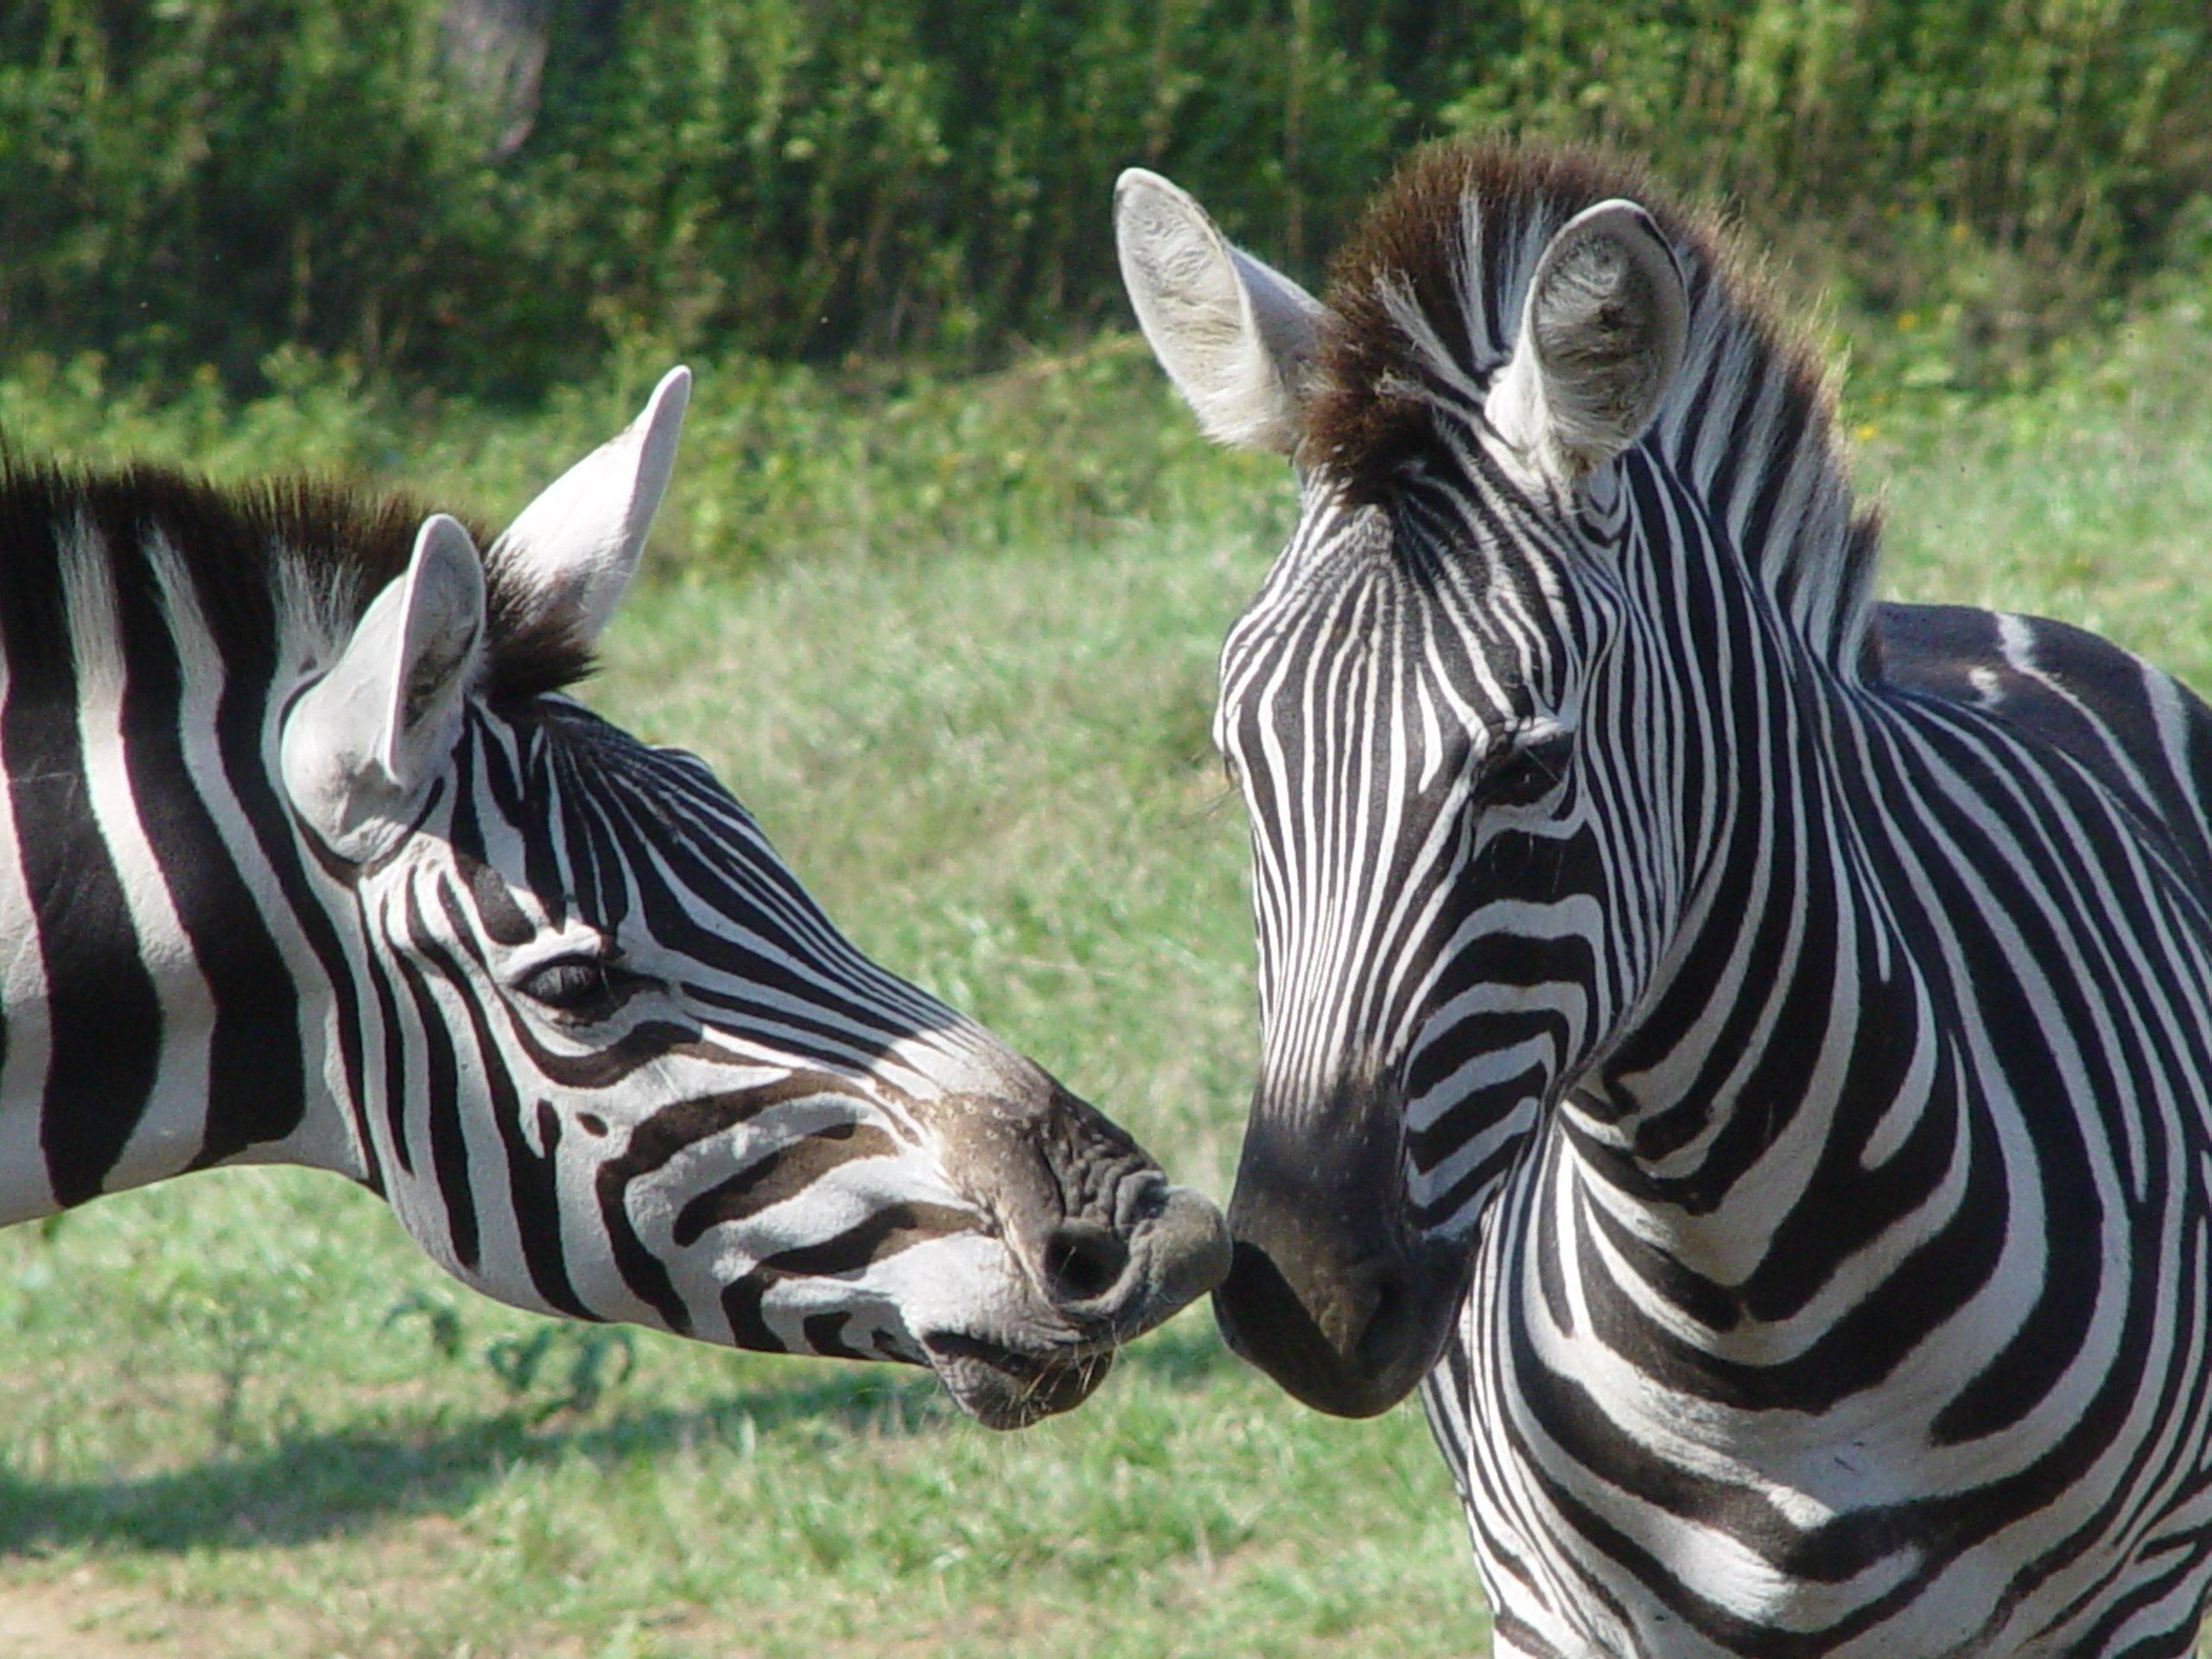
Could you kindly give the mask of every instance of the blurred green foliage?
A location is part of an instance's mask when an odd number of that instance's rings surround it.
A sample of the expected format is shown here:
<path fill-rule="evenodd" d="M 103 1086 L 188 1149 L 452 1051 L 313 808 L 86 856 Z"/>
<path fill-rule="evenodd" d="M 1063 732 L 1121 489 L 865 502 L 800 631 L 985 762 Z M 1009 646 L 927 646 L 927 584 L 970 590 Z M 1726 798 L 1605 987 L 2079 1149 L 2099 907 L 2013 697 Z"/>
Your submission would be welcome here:
<path fill-rule="evenodd" d="M 1357 203 L 1412 143 L 1446 131 L 1599 137 L 1648 155 L 1680 183 L 1728 199 L 1759 234 L 1804 250 L 1852 307 L 1953 313 L 1959 349 L 2004 361 L 2165 253 L 2177 217 L 2212 187 L 2212 17 L 2200 0 L 1545 0 L 1452 8 L 1386 0 L 16 0 L 0 17 L 0 341 L 67 356 L 94 349 L 138 378 L 213 367 L 233 390 L 261 389 L 261 367 L 282 345 L 485 395 L 531 397 L 608 356 L 705 351 L 828 363 L 892 353 L 960 370 L 1007 359 L 1010 346 L 1119 315 L 1106 212 L 1111 178 L 1130 162 L 1169 171 L 1240 233 L 1307 279 Z M 544 17 L 543 67 L 520 107 L 456 41 L 462 12 L 501 6 Z"/>
<path fill-rule="evenodd" d="M 1042 544 L 1076 548 L 1150 513 L 1179 509 L 1187 493 L 1223 475 L 1196 427 L 1167 404 L 1159 370 L 1134 335 L 1108 335 L 1058 357 L 1034 356 L 996 373 L 958 378 L 920 368 L 872 365 L 839 374 L 747 357 L 694 357 L 699 387 L 685 423 L 680 487 L 656 522 L 654 564 L 747 569 L 761 563 L 856 556 L 899 563 L 951 543 L 979 550 Z M 552 475 L 632 419 L 667 359 L 613 364 L 550 392 L 523 418 L 475 397 L 434 392 L 283 346 L 258 364 L 257 389 L 242 396 L 207 367 L 169 383 L 149 380 L 98 354 L 21 353 L 0 372 L 0 441 L 23 454 L 94 464 L 165 461 L 236 481 L 283 470 L 383 480 L 495 520 L 520 508 Z"/>

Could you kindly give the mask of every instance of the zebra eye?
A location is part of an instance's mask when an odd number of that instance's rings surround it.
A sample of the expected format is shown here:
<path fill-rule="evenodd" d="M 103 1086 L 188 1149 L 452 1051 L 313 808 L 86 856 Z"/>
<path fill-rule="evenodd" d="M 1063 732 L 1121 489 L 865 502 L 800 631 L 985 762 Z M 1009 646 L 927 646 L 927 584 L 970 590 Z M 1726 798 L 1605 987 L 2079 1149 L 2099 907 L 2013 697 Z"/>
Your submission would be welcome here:
<path fill-rule="evenodd" d="M 634 978 L 601 957 L 574 955 L 555 958 L 531 969 L 515 983 L 515 989 L 524 996 L 552 1010 L 576 1018 L 594 1019 L 611 1014 L 619 1004 L 628 982 Z"/>
<path fill-rule="evenodd" d="M 1481 806 L 1527 806 L 1541 800 L 1563 778 L 1572 753 L 1572 737 L 1566 732 L 1555 731 L 1525 743 L 1514 743 L 1503 747 L 1485 765 L 1475 785 L 1475 800 Z"/>

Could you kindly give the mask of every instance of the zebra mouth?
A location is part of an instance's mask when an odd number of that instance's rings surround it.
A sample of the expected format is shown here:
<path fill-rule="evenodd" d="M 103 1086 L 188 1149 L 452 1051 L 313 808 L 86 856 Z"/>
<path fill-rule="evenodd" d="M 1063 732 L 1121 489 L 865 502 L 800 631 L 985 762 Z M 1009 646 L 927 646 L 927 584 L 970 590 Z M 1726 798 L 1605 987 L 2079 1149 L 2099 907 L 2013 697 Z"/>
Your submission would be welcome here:
<path fill-rule="evenodd" d="M 1017 1351 L 980 1338 L 955 1333 L 927 1337 L 924 1344 L 930 1363 L 960 1409 L 985 1427 L 1001 1430 L 1019 1429 L 1082 1404 L 1103 1380 L 1114 1363 L 1112 1351 L 1043 1355 Z"/>

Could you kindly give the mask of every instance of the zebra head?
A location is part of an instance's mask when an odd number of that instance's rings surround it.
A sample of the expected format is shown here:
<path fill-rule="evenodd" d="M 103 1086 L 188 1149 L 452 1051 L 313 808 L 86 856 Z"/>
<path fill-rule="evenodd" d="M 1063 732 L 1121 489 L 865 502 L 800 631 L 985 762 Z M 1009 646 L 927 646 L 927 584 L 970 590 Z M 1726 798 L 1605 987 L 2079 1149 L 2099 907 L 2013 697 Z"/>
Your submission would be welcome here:
<path fill-rule="evenodd" d="M 1541 1122 L 1582 1078 L 1655 971 L 1683 885 L 1673 834 L 1677 741 L 1629 590 L 1666 573 L 1631 568 L 1635 451 L 1682 358 L 1689 302 L 1669 240 L 1640 207 L 1616 199 L 1550 213 L 1532 200 L 1480 204 L 1463 176 L 1370 224 L 1325 304 L 1229 243 L 1190 197 L 1156 175 L 1131 171 L 1116 191 L 1121 266 L 1147 340 L 1211 436 L 1295 461 L 1300 514 L 1286 547 L 1223 649 L 1215 737 L 1251 819 L 1263 1058 L 1229 1215 L 1235 1262 L 1215 1305 L 1230 1344 L 1321 1409 L 1365 1415 L 1399 1400 L 1436 1361 L 1472 1270 L 1478 1217 Z M 1443 253 L 1401 222 L 1417 210 L 1457 217 Z M 1607 825 L 1645 838 L 1632 849 L 1606 844 Z"/>
<path fill-rule="evenodd" d="M 300 604 L 287 649 L 301 671 L 280 708 L 276 774 L 343 938 L 332 1090 L 346 1105 L 358 1167 L 434 1258 L 471 1285 L 517 1305 L 579 1318 L 632 1321 L 747 1349 L 928 1363 L 981 1421 L 1011 1427 L 1079 1402 L 1103 1374 L 1114 1347 L 1208 1290 L 1227 1266 L 1220 1217 L 1201 1197 L 1175 1186 L 1122 1130 L 972 1023 L 861 957 L 810 899 L 745 810 L 693 756 L 645 746 L 561 695 L 622 595 L 669 474 L 689 376 L 669 375 L 637 423 L 554 484 L 485 553 L 454 518 L 423 522 L 402 572 L 365 605 Z"/>

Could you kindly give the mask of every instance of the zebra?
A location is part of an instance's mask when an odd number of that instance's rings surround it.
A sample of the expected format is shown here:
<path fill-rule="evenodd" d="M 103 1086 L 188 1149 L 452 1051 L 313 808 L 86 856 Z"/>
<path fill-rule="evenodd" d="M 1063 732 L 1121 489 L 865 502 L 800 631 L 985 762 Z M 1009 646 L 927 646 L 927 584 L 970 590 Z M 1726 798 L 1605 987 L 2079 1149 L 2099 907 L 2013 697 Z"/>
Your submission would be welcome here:
<path fill-rule="evenodd" d="M 1605 154 L 1480 143 L 1419 151 L 1369 207 L 1319 298 L 1229 243 L 1192 198 L 1154 174 L 1124 174 L 1115 207 L 1121 270 L 1152 349 L 1210 435 L 1294 462 L 1297 524 L 1223 649 L 1215 737 L 1251 820 L 1262 1058 L 1228 1213 L 1234 1260 L 1214 1304 L 1225 1339 L 1306 1404 L 1348 1416 L 1381 1412 L 1418 1385 L 1465 1510 L 1500 1656 L 2179 1658 L 2191 1650 L 2212 1580 L 2212 711 L 2173 679 L 2090 634 L 2033 618 L 1872 601 L 1878 524 L 1848 488 L 1826 377 L 1727 232 Z"/>
<path fill-rule="evenodd" d="M 1011 1428 L 1079 1403 L 1104 1376 L 1115 1348 L 1211 1288 L 1228 1262 L 1219 1213 L 1038 1066 L 848 944 L 699 760 L 639 742 L 568 696 L 630 581 L 671 471 L 690 378 L 680 367 L 661 381 L 637 422 L 553 482 L 495 540 L 399 497 L 291 480 L 226 488 L 154 466 L 82 472 L 7 458 L 0 495 L 0 1223 L 18 1223 L 204 1167 L 285 1163 L 337 1173 L 380 1197 L 433 1261 L 480 1293 L 543 1314 L 636 1324 L 747 1350 L 927 1364 L 975 1420 Z"/>

